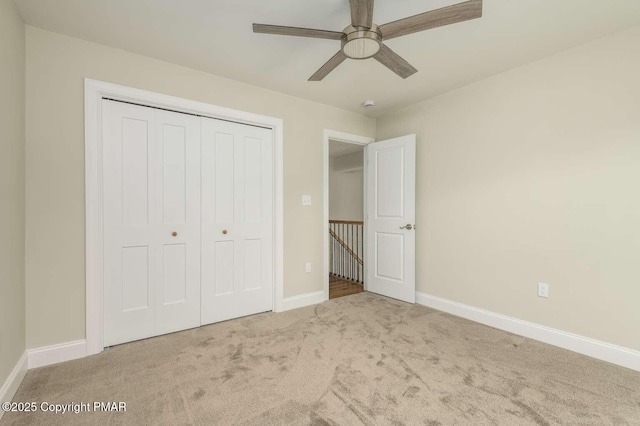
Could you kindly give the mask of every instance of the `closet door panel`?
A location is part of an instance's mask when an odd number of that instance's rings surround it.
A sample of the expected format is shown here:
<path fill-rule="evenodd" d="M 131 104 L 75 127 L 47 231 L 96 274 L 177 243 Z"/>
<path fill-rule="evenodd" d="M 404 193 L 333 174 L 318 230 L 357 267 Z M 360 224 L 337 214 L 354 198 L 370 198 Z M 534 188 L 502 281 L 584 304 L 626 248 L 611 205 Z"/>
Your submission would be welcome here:
<path fill-rule="evenodd" d="M 153 270 L 158 260 L 155 256 L 152 219 L 154 207 L 152 189 L 154 178 L 151 166 L 155 157 L 156 140 L 155 135 L 155 110 L 111 101 L 103 101 L 103 181 L 104 271 L 104 340 L 106 346 L 149 337 L 155 334 L 155 286 L 152 278 Z"/>
<path fill-rule="evenodd" d="M 161 256 L 162 264 L 158 271 L 158 296 L 156 300 L 157 312 L 156 327 L 157 335 L 200 326 L 200 248 L 201 240 L 200 211 L 201 207 L 200 196 L 201 189 L 200 180 L 200 118 L 190 115 L 158 110 L 156 114 L 156 133 L 159 143 L 157 160 L 159 181 L 157 201 L 159 205 L 158 212 L 161 216 L 158 220 L 158 236 L 162 251 Z"/>
<path fill-rule="evenodd" d="M 104 339 L 107 346 L 198 326 L 200 321 L 200 122 L 198 117 L 118 102 L 104 100 L 103 105 L 103 178 L 104 257 Z"/>
<path fill-rule="evenodd" d="M 273 306 L 273 208 L 272 131 L 267 129 L 210 119 L 202 119 L 202 168 L 203 172 L 202 189 L 203 204 L 202 219 L 202 324 L 211 323 L 271 310 Z"/>

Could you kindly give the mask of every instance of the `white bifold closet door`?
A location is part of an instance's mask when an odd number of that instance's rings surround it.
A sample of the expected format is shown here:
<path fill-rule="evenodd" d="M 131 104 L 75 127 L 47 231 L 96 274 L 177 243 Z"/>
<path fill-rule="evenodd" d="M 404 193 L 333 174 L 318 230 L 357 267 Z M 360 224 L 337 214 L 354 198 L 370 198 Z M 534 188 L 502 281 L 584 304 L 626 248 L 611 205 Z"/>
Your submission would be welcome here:
<path fill-rule="evenodd" d="M 272 130 L 113 101 L 103 100 L 104 307 L 104 345 L 108 346 L 271 310 L 273 306 L 273 159 Z"/>
<path fill-rule="evenodd" d="M 272 130 L 212 119 L 202 118 L 202 324 L 211 323 L 272 310 L 273 306 L 273 151 Z"/>
<path fill-rule="evenodd" d="M 200 119 L 194 116 L 105 100 L 103 106 L 104 288 L 104 342 L 106 346 L 199 326 L 200 322 L 200 253 L 201 235 L 200 210 Z"/>

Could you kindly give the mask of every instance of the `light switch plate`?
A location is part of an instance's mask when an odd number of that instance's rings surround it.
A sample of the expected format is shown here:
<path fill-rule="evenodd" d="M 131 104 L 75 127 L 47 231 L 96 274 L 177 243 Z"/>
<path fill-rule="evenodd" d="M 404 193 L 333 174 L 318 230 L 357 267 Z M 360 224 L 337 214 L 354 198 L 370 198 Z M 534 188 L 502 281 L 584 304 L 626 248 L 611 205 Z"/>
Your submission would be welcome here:
<path fill-rule="evenodd" d="M 302 205 L 305 206 L 311 206 L 312 202 L 311 201 L 311 195 L 303 195 L 302 198 Z"/>

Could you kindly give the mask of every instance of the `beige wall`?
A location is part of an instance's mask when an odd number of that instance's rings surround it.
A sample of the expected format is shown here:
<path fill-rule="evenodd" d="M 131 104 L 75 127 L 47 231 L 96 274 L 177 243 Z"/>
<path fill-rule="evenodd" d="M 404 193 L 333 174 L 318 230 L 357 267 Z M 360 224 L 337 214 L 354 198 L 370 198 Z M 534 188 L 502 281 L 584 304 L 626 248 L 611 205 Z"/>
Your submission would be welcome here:
<path fill-rule="evenodd" d="M 417 207 L 418 212 L 417 285 L 419 291 L 638 350 L 640 346 L 640 150 L 640 26 L 412 106 L 379 119 L 377 138 L 383 139 L 410 133 L 417 133 Z M 550 284 L 550 299 L 535 296 L 538 281 Z"/>
<path fill-rule="evenodd" d="M 285 297 L 322 290 L 322 244 L 316 244 L 323 236 L 322 179 L 323 129 L 328 128 L 370 137 L 375 134 L 375 120 L 356 114 L 175 65 L 27 26 L 27 229 L 26 246 L 27 278 L 27 347 L 31 348 L 85 338 L 84 195 L 83 77 L 90 78 L 195 100 L 284 119 L 285 239 Z M 301 206 L 301 194 L 311 194 L 315 203 L 310 208 Z M 313 273 L 305 274 L 305 264 L 308 260 L 315 265 Z"/>
<path fill-rule="evenodd" d="M 329 175 L 329 216 L 330 220 L 340 220 L 363 221 L 363 169 L 347 172 L 341 172 L 330 170 Z"/>
<path fill-rule="evenodd" d="M 0 128 L 2 132 L 0 139 L 0 222 L 3 226 L 2 235 L 0 239 L 0 388 L 2 386 L 25 350 L 25 302 L 24 257 L 25 207 L 24 197 L 25 151 L 24 125 L 25 101 L 25 26 L 12 0 L 0 0 Z"/>
<path fill-rule="evenodd" d="M 362 221 L 364 216 L 364 208 L 363 204 L 364 194 L 363 169 L 363 151 L 339 156 L 330 157 L 329 166 L 329 216 L 330 220 L 343 220 Z"/>

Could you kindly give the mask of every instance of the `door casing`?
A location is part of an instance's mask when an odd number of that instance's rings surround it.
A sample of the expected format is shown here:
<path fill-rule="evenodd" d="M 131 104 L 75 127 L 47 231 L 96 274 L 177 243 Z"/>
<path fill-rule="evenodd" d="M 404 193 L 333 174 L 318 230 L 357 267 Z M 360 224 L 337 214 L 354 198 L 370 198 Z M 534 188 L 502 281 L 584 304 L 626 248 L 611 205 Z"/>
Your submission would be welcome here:
<path fill-rule="evenodd" d="M 102 99 L 107 98 L 146 106 L 159 108 L 272 129 L 274 148 L 274 249 L 274 278 L 274 312 L 283 310 L 283 271 L 284 267 L 283 218 L 283 119 L 255 114 L 171 96 L 90 79 L 84 79 L 85 97 L 85 170 L 86 270 L 86 356 L 102 352 L 104 347 L 103 332 L 103 220 L 102 167 Z"/>

